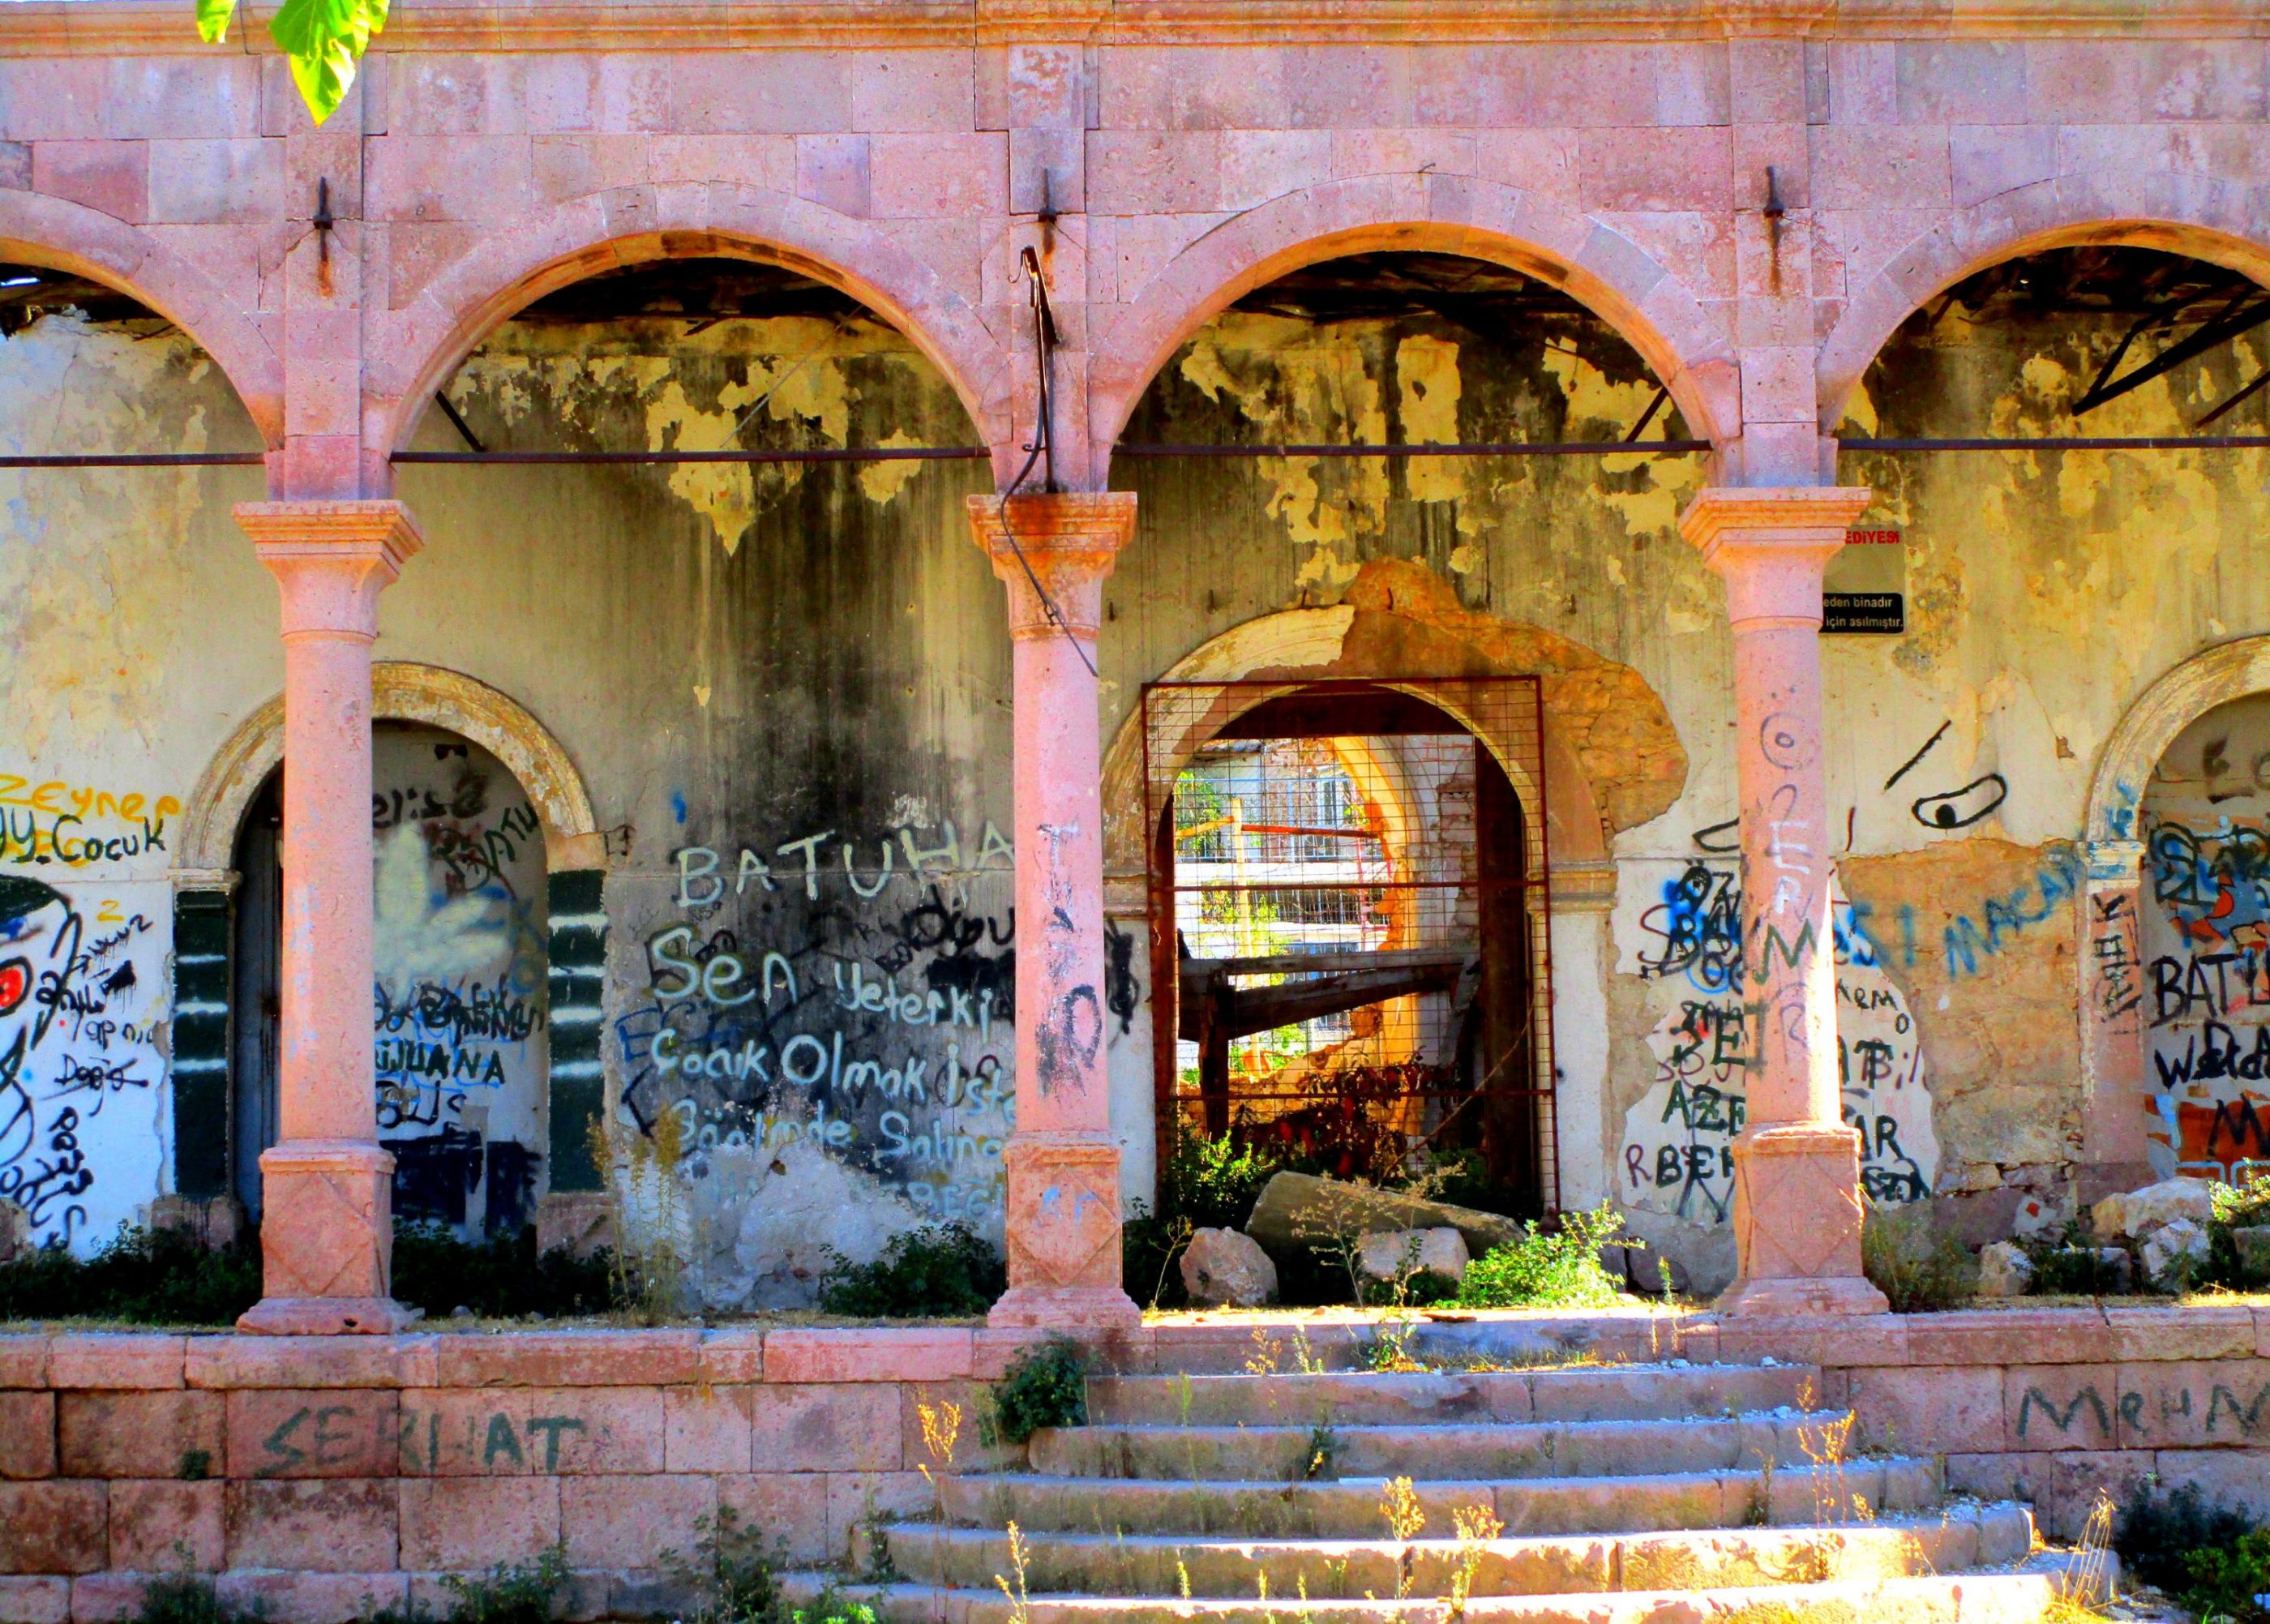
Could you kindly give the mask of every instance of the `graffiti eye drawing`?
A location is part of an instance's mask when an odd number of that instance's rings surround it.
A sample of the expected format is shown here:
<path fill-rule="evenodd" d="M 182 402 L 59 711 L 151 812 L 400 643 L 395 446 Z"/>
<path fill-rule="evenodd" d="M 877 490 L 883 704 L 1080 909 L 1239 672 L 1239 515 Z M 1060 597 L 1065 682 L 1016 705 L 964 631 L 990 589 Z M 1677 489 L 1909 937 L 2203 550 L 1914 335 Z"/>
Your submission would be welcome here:
<path fill-rule="evenodd" d="M 1948 829 L 1970 827 L 1992 813 L 2007 797 L 2007 782 L 1998 773 L 1989 773 L 1955 790 L 1918 798 L 1910 808 L 1916 820 L 1927 827 Z"/>
<path fill-rule="evenodd" d="M 30 987 L 31 975 L 28 964 L 25 960 L 17 959 L 0 965 L 0 1015 L 11 1012 L 21 1003 Z"/>

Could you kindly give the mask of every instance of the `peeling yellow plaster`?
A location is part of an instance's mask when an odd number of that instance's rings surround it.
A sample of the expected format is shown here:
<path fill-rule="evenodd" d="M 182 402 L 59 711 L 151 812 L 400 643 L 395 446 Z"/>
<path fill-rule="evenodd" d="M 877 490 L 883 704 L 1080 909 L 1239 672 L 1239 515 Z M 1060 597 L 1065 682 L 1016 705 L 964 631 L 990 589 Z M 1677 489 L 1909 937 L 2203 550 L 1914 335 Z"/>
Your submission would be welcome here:
<path fill-rule="evenodd" d="M 862 469 L 857 479 L 863 494 L 871 501 L 884 506 L 896 497 L 920 471 L 921 463 L 913 459 L 871 463 Z M 918 437 L 896 428 L 875 443 L 886 449 L 912 448 L 922 444 Z"/>
<path fill-rule="evenodd" d="M 1398 341 L 1395 356 L 1398 412 L 1406 442 L 1447 444 L 1459 441 L 1458 405 L 1464 390 L 1457 344 L 1431 335 L 1410 335 Z M 1465 458 L 1413 458 L 1406 464 L 1406 486 L 1413 500 L 1424 502 L 1458 501 L 1469 494 Z M 1462 504 L 1458 526 L 1464 534 L 1471 529 L 1472 516 Z"/>
<path fill-rule="evenodd" d="M 1628 537 L 1674 530 L 1679 512 L 1704 479 L 1704 459 L 1656 456 L 1636 453 L 1605 456 L 1599 462 L 1602 475 L 1623 476 L 1643 471 L 1646 477 L 1628 491 L 1604 483 L 1599 493 L 1600 501 L 1621 518 Z M 1576 440 L 1620 439 L 1655 397 L 1659 384 L 1644 377 L 1627 383 L 1616 382 L 1574 352 L 1549 347 L 1542 359 L 1545 370 L 1559 382 L 1568 399 L 1568 434 Z"/>
<path fill-rule="evenodd" d="M 1360 323 L 1323 326 L 1265 314 L 1230 311 L 1211 323 L 1185 349 L 1179 366 L 1183 377 L 1213 401 L 1228 401 L 1252 425 L 1260 441 L 1336 438 L 1376 443 L 1388 438 L 1383 388 L 1367 366 Z M 1315 458 L 1273 458 L 1256 465 L 1270 493 L 1266 510 L 1285 524 L 1294 545 L 1311 550 L 1296 577 L 1302 587 L 1336 590 L 1354 579 L 1358 566 L 1349 555 L 1361 536 L 1375 534 L 1384 526 L 1391 485 L 1385 463 L 1366 459 L 1336 466 L 1327 480 Z"/>
<path fill-rule="evenodd" d="M 671 379 L 649 404 L 645 417 L 649 449 L 718 450 L 738 445 L 739 409 L 759 398 L 759 391 L 734 383 L 720 391 L 721 412 L 705 412 L 692 405 L 678 380 Z M 753 470 L 746 466 L 695 463 L 673 465 L 668 478 L 669 489 L 708 519 L 728 555 L 732 554 L 756 515 Z"/>
<path fill-rule="evenodd" d="M 703 330 L 694 345 L 667 320 L 519 327 L 510 347 L 487 346 L 470 359 L 449 389 L 453 403 L 464 409 L 476 396 L 510 423 L 524 419 L 543 402 L 570 431 L 598 436 L 613 408 L 633 411 L 646 449 L 722 450 L 743 445 L 749 417 L 804 426 L 805 435 L 833 448 L 849 445 L 857 392 L 849 364 L 875 357 L 901 358 L 921 373 L 930 369 L 900 333 L 877 322 L 781 317 L 731 320 Z M 680 464 L 671 469 L 667 487 L 706 521 L 727 553 L 735 552 L 770 498 L 794 489 L 805 477 L 803 465 Z M 922 465 L 910 461 L 870 464 L 858 476 L 862 492 L 871 501 L 887 503 L 907 486 Z M 887 446 L 917 446 L 932 441 L 901 426 L 878 442 Z M 687 372 L 679 352 L 696 355 L 710 370 Z M 723 367 L 730 376 L 710 388 Z"/>

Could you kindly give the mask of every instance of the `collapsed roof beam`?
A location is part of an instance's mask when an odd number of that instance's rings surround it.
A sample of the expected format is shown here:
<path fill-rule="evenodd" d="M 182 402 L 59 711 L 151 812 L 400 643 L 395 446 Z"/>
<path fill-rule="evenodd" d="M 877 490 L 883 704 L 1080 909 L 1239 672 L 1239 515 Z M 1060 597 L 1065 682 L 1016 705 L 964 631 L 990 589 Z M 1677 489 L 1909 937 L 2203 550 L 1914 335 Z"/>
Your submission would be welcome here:
<path fill-rule="evenodd" d="M 2189 337 L 2119 379 L 2108 381 L 2111 369 L 2119 362 L 2135 337 L 2176 315 L 2172 310 L 2147 318 L 2125 336 L 2096 380 L 2071 409 L 2075 418 L 2124 395 L 2208 351 L 2244 335 L 2270 319 L 2270 295 L 2245 301 L 2241 293 L 2220 316 L 2201 325 Z"/>

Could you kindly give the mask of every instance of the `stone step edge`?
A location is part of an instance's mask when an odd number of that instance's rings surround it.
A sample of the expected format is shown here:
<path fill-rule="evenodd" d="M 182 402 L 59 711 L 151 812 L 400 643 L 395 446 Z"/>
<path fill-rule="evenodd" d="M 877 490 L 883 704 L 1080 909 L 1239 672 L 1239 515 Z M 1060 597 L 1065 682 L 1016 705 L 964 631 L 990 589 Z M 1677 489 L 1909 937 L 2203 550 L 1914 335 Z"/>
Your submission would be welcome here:
<path fill-rule="evenodd" d="M 1005 1472 L 961 1473 L 943 1480 L 948 1485 L 980 1492 L 1003 1487 L 1055 1492 L 1092 1490 L 1116 1493 L 1136 1488 L 1212 1495 L 1243 1494 L 1302 1494 L 1349 1489 L 1380 1490 L 1398 1479 L 1375 1474 L 1293 1481 L 1279 1479 L 1109 1478 L 1072 1474 Z M 1695 1472 L 1543 1477 L 1412 1479 L 1413 1490 L 1422 1494 L 1484 1488 L 1550 1487 L 1562 1491 L 1597 1486 L 1636 1484 L 1687 1486 L 1733 1476 L 1749 1479 L 1806 1479 L 1837 1472 L 1838 1465 L 1814 1465 L 1777 1464 L 1769 1468 L 1711 1468 Z M 1937 1472 L 1933 1457 L 1896 1455 L 1858 1457 L 1841 1464 L 1845 1470 L 1909 1468 Z"/>
<path fill-rule="evenodd" d="M 2030 1521 L 2031 1508 L 2021 1502 L 2007 1501 L 1954 1504 L 1937 1513 L 1906 1513 L 1863 1522 L 1752 1525 L 1730 1528 L 1502 1536 L 1480 1547 L 1495 1554 L 1515 1554 L 1569 1544 L 1640 1540 L 1660 1541 L 1768 1536 L 1790 1541 L 1858 1536 L 1901 1537 L 1960 1524 L 1984 1524 L 1990 1516 L 2017 1514 Z M 1167 1552 L 1221 1549 L 1326 1555 L 1370 1554 L 1395 1555 L 1407 1549 L 1421 1554 L 1454 1554 L 1468 1547 L 1457 1539 L 1355 1539 L 1327 1537 L 1135 1533 L 1118 1535 L 1079 1531 L 1020 1529 L 1020 1538 L 1029 1546 L 1105 1550 L 1131 1548 Z M 886 1537 L 912 1531 L 937 1539 L 973 1545 L 1005 1539 L 1004 1530 L 907 1519 L 879 1525 Z"/>
<path fill-rule="evenodd" d="M 1849 1408 L 1800 1410 L 1790 1405 L 1766 1409 L 1676 1416 L 1503 1421 L 1475 1418 L 1434 1422 L 1335 1421 L 1317 1424 L 1339 1435 L 1413 1435 L 1413 1442 L 1426 1442 L 1437 1436 L 1457 1434 L 1557 1431 L 1620 1428 L 1706 1427 L 1772 1421 L 1800 1426 L 1833 1426 L 1854 1413 Z M 1034 1438 L 1138 1435 L 1148 1438 L 1300 1440 L 1312 1435 L 1316 1427 L 1273 1420 L 1257 1422 L 1092 1421 L 1079 1426 L 1038 1429 Z M 967 1472 L 965 1477 L 990 1475 L 983 1472 Z"/>
<path fill-rule="evenodd" d="M 1226 1393 L 1267 1384 L 1309 1382 L 1371 1385 L 1388 1391 L 1424 1383 L 1470 1379 L 1512 1379 L 1557 1385 L 1607 1382 L 1619 1386 L 1671 1378 L 1784 1374 L 1800 1382 L 1822 1378 L 1821 1366 L 1784 1361 L 1773 1363 L 1633 1361 L 1614 1361 L 1584 1363 L 1472 1368 L 1450 1367 L 1376 1371 L 1357 1367 L 1309 1370 L 1095 1373 L 1089 1377 L 1090 1390 L 1119 1389 L 1140 1397 L 1186 1385 L 1194 1392 Z"/>
<path fill-rule="evenodd" d="M 2025 1559 L 2036 1533 L 2029 1508 L 2015 1502 L 1951 1505 L 1940 1514 L 1892 1516 L 1865 1523 L 1776 1524 L 1729 1530 L 1668 1530 L 1635 1532 L 1502 1537 L 1478 1546 L 1489 1558 L 1509 1566 L 1538 1560 L 1581 1562 L 1589 1552 L 1603 1546 L 1610 1579 L 1597 1594 L 1628 1594 L 1622 1577 L 1628 1561 L 1662 1561 L 1674 1550 L 1698 1564 L 1711 1560 L 1711 1546 L 1732 1537 L 1751 1550 L 1792 1560 L 1808 1551 L 1885 1554 L 1884 1547 L 1927 1573 L 1939 1571 L 1947 1539 L 1962 1529 L 1974 1557 L 1962 1565 L 1992 1568 Z M 1221 1595 L 1219 1576 L 1207 1576 L 1211 1559 L 1228 1554 L 1257 1570 L 1321 1562 L 1394 1564 L 1407 1552 L 1429 1573 L 1454 1564 L 1472 1547 L 1454 1539 L 1392 1539 L 1138 1534 L 1120 1536 L 1042 1530 L 1023 1537 L 1026 1546 L 1055 1568 L 1131 1558 L 1139 1562 L 1190 1559 L 1201 1576 L 1197 1594 Z M 851 1559 L 862 1571 L 871 1571 L 879 1532 L 883 1550 L 917 1571 L 898 1576 L 917 1585 L 935 1583 L 938 1570 L 961 1553 L 998 1553 L 1005 1537 L 1001 1531 L 931 1523 L 900 1523 L 855 1531 Z M 1535 1593 L 1495 1588 L 1495 1582 L 1479 1596 Z"/>
<path fill-rule="evenodd" d="M 1643 1624 L 1658 1615 L 1667 1623 L 1761 1610 L 1798 1624 L 1806 1618 L 1805 1603 L 1838 1608 L 1825 1619 L 1867 1618 L 1889 1603 L 1903 1620 L 1925 1617 L 1914 1605 L 1944 1597 L 1951 1605 L 1939 1617 L 1956 1621 L 1971 1615 L 1960 1606 L 1965 1588 L 2016 1592 L 2010 1599 L 2044 1611 L 2059 1596 L 2058 1575 L 2036 1568 L 1878 1579 L 1694 1590 L 1469 1598 L 1465 1617 L 1613 1621 L 1617 1624 Z M 1204 1617 L 1281 1623 L 1287 1616 L 1445 1620 L 1450 1615 L 1447 1598 L 1436 1596 L 1355 1600 L 1030 1595 L 1017 1602 L 1003 1593 L 921 1585 L 847 1583 L 820 1574 L 781 1575 L 783 1593 L 791 1603 L 808 1600 L 832 1584 L 845 1600 L 865 1602 L 891 1618 L 933 1618 L 968 1624 L 996 1618 L 1026 1624 L 1037 1616 L 1109 1616 L 1116 1611 L 1151 1613 L 1161 1620 Z M 1994 1616 L 2007 1620 L 2018 1615 L 1999 1609 Z"/>

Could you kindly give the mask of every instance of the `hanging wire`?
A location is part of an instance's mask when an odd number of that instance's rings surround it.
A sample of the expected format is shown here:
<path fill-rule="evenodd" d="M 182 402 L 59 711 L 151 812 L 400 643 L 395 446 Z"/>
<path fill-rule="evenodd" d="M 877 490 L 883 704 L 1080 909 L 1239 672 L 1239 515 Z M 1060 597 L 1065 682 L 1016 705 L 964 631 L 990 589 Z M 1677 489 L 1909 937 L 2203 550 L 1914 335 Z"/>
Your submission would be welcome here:
<path fill-rule="evenodd" d="M 1047 457 L 1046 492 L 1056 493 L 1052 441 L 1053 417 L 1050 357 L 1057 337 L 1035 249 L 1027 245 L 1020 253 L 1020 268 L 1028 283 L 1035 324 L 1038 393 L 1038 409 L 1035 440 L 1023 447 L 1028 456 L 1016 478 L 999 499 L 998 515 L 1004 536 L 1020 563 L 1048 619 L 1071 644 L 1091 677 L 1100 679 L 1099 669 L 1069 625 L 1057 604 L 1042 583 L 1020 545 L 1009 516 L 1009 502 L 1029 479 L 1036 462 Z"/>

